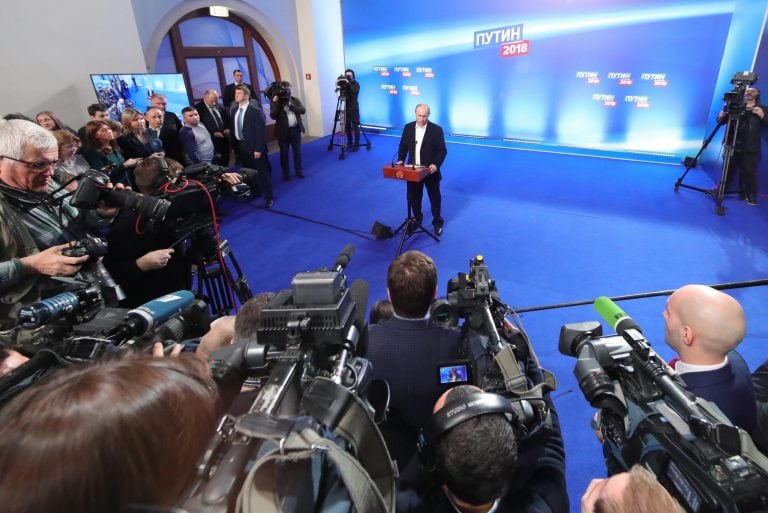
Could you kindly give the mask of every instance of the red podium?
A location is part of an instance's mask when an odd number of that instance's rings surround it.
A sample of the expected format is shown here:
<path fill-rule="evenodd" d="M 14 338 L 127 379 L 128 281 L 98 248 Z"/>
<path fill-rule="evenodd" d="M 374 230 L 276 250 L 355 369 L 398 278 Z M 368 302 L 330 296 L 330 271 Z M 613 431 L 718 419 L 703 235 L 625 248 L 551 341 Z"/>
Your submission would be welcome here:
<path fill-rule="evenodd" d="M 410 182 L 420 182 L 431 173 L 427 166 L 420 166 L 391 164 L 383 166 L 383 177 Z M 396 255 L 400 255 L 405 242 L 409 237 L 419 232 L 423 232 L 439 243 L 439 238 L 433 233 L 424 228 L 422 224 L 412 216 L 411 207 L 410 203 L 407 198 L 407 216 L 403 223 L 392 233 L 394 234 L 403 231 L 399 247 Z"/>

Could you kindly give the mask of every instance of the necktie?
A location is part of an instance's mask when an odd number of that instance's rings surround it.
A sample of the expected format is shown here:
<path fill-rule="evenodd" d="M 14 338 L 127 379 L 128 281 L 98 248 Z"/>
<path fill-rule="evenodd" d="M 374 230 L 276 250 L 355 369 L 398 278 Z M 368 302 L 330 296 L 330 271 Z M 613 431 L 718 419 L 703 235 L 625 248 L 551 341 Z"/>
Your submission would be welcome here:
<path fill-rule="evenodd" d="M 210 109 L 214 118 L 216 126 L 217 131 L 221 131 L 222 125 L 222 119 L 215 105 L 214 107 L 210 107 Z"/>
<path fill-rule="evenodd" d="M 236 133 L 235 135 L 238 140 L 242 140 L 242 123 L 243 109 L 239 107 L 237 114 L 236 113 L 235 126 Z"/>

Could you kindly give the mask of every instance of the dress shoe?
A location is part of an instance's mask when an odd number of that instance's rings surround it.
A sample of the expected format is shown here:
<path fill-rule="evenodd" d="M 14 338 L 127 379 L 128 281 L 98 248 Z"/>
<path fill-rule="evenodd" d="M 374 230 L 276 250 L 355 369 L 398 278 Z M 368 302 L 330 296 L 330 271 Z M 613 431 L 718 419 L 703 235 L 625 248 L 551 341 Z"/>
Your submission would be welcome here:
<path fill-rule="evenodd" d="M 297 177 L 301 179 L 305 178 L 305 176 L 302 171 L 297 171 L 296 174 Z"/>
<path fill-rule="evenodd" d="M 756 195 L 749 195 L 747 198 L 747 203 L 752 206 L 757 206 Z"/>
<path fill-rule="evenodd" d="M 439 237 L 442 235 L 443 231 L 443 227 L 441 226 L 435 226 L 434 231 L 435 235 Z"/>
<path fill-rule="evenodd" d="M 272 207 L 274 203 L 274 199 L 267 199 L 264 206 L 268 209 Z"/>

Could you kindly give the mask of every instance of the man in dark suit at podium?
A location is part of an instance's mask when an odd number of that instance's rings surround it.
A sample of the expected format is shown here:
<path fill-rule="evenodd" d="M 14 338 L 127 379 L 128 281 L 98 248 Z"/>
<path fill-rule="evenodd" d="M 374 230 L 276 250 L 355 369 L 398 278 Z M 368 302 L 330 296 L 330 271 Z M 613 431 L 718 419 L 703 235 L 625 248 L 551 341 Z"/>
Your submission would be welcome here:
<path fill-rule="evenodd" d="M 194 105 L 200 116 L 200 121 L 209 133 L 213 142 L 214 150 L 214 158 L 213 163 L 225 166 L 229 165 L 230 148 L 229 137 L 230 132 L 229 127 L 229 116 L 225 109 L 218 103 L 218 95 L 217 91 L 210 89 L 204 93 L 203 100 Z"/>
<path fill-rule="evenodd" d="M 426 186 L 431 208 L 434 231 L 437 236 L 442 235 L 444 221 L 441 215 L 440 168 L 447 154 L 443 130 L 438 124 L 427 122 L 431 111 L 427 104 L 420 104 L 415 107 L 416 121 L 405 125 L 399 146 L 398 157 L 398 164 L 402 164 L 408 154 L 408 165 L 425 166 L 429 168 L 430 174 L 420 182 L 407 182 L 407 199 L 413 216 L 421 225 L 423 217 L 421 206 L 424 186 Z"/>

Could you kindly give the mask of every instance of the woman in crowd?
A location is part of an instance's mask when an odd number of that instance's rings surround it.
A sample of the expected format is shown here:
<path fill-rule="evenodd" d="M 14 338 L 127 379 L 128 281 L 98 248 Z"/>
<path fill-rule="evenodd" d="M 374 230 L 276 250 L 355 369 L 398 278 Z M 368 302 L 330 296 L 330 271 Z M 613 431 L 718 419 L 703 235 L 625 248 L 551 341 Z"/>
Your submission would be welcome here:
<path fill-rule="evenodd" d="M 125 158 L 147 158 L 151 156 L 163 156 L 162 149 L 162 142 L 148 134 L 144 114 L 137 110 L 132 108 L 126 108 L 122 113 L 121 117 L 123 133 L 117 140 L 119 146 Z"/>
<path fill-rule="evenodd" d="M 176 358 L 156 358 L 141 356 L 104 360 L 92 364 L 59 371 L 24 391 L 0 411 L 0 502 L 4 513 L 65 513 L 147 511 L 174 506 L 194 479 L 196 463 L 209 443 L 215 429 L 217 392 L 204 363 L 190 355 Z"/>
<path fill-rule="evenodd" d="M 51 111 L 41 111 L 36 116 L 36 123 L 48 130 L 66 130 L 73 133 L 75 132 Z"/>
<path fill-rule="evenodd" d="M 106 172 L 113 183 L 121 183 L 128 186 L 133 184 L 133 170 L 141 159 L 135 158 L 130 158 L 126 160 L 116 142 L 113 130 L 108 122 L 94 120 L 88 122 L 85 127 L 86 136 L 82 153 L 91 168 Z"/>
<path fill-rule="evenodd" d="M 54 130 L 53 133 L 57 141 L 59 152 L 59 161 L 54 170 L 54 178 L 58 183 L 63 185 L 68 182 L 73 178 L 89 170 L 90 166 L 82 155 L 77 154 L 80 144 L 80 139 L 69 131 L 65 130 Z M 73 191 L 77 186 L 77 182 L 68 183 L 68 190 Z"/>

